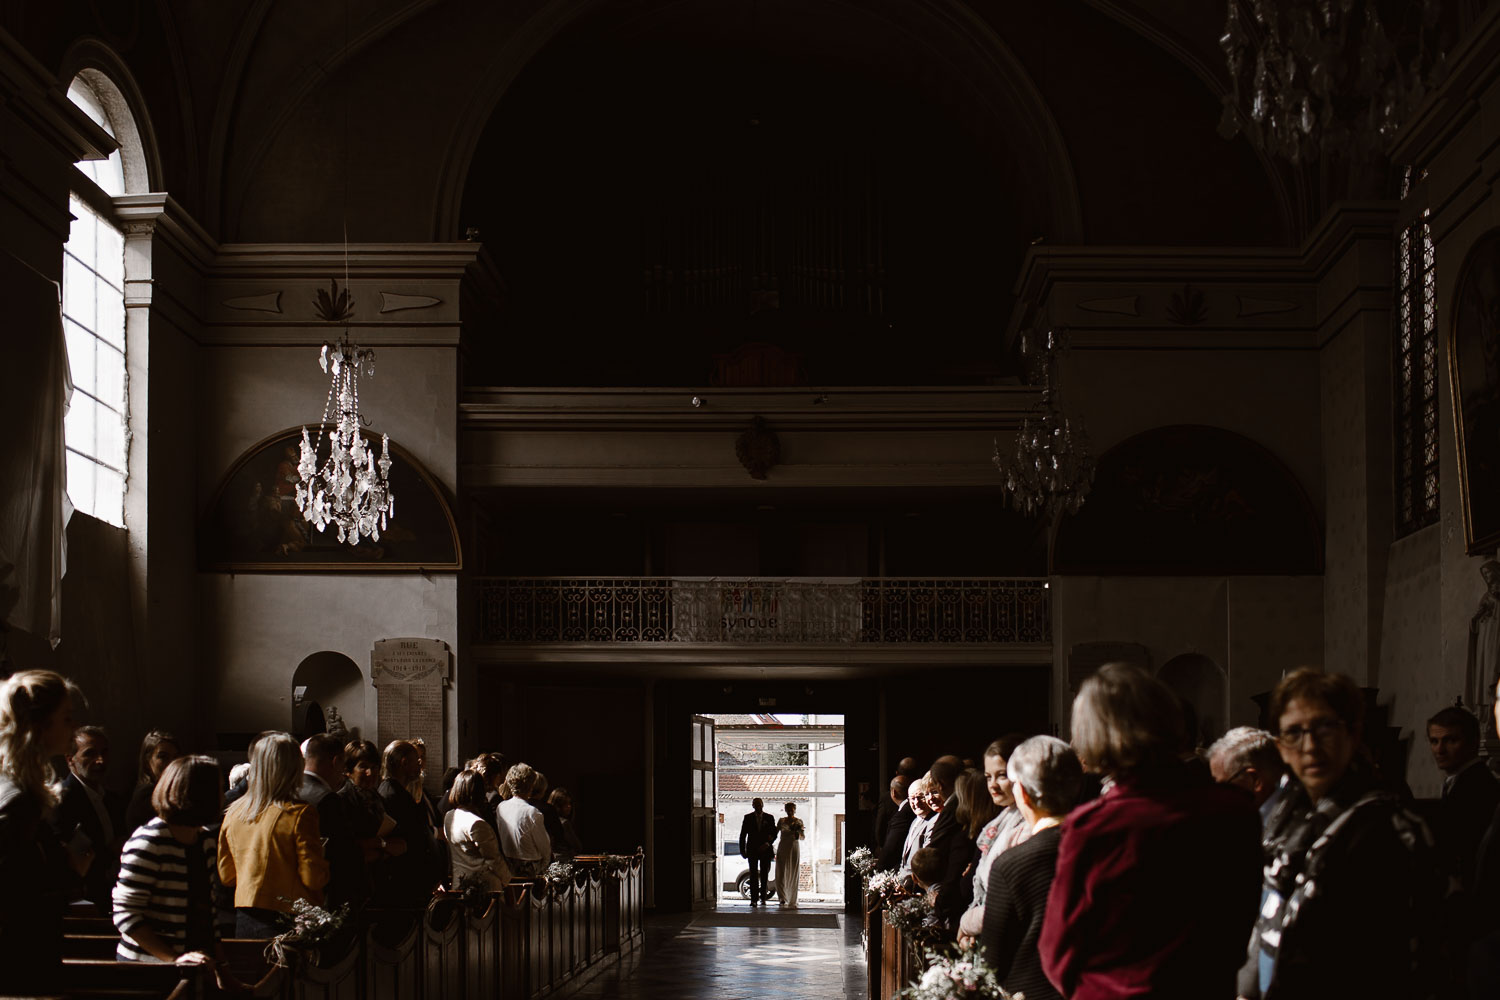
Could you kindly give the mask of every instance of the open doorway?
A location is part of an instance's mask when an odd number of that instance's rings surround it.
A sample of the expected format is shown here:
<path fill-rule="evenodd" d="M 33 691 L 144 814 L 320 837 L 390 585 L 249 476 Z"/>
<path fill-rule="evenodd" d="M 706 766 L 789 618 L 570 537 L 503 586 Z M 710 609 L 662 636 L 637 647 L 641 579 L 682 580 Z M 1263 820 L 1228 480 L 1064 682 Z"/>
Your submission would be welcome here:
<path fill-rule="evenodd" d="M 711 723 L 715 779 L 711 785 L 700 779 L 699 786 L 712 789 L 713 817 L 716 829 L 717 905 L 722 908 L 749 907 L 751 868 L 740 850 L 739 836 L 744 816 L 752 811 L 753 799 L 762 799 L 764 812 L 777 822 L 787 818 L 786 805 L 791 804 L 804 832 L 794 851 L 779 835 L 767 878 L 770 905 L 787 902 L 777 894 L 778 881 L 790 889 L 791 881 L 779 878 L 778 864 L 796 856 L 796 903 L 799 907 L 844 906 L 844 857 L 847 840 L 844 716 L 825 714 L 718 714 L 697 717 Z"/>

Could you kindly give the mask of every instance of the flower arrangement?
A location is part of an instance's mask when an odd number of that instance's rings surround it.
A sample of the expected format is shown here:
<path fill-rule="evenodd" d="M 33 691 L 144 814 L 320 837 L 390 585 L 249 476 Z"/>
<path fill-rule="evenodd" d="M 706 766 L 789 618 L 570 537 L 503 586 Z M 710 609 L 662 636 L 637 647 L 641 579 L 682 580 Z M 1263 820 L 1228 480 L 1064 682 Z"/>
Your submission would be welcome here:
<path fill-rule="evenodd" d="M 600 855 L 600 867 L 602 874 L 611 875 L 629 871 L 633 860 L 630 856 L 610 854 Z"/>
<path fill-rule="evenodd" d="M 870 884 L 870 877 L 875 871 L 878 860 L 872 851 L 867 847 L 862 846 L 851 851 L 848 855 L 846 860 L 850 869 L 860 876 L 864 888 L 868 891 Z"/>
<path fill-rule="evenodd" d="M 1024 994 L 1007 992 L 1001 985 L 993 968 L 987 964 L 978 946 L 974 945 L 954 952 L 929 953 L 930 965 L 917 983 L 898 992 L 894 1000 L 1024 1000 Z"/>
<path fill-rule="evenodd" d="M 289 953 L 300 952 L 313 964 L 317 964 L 319 947 L 333 939 L 342 928 L 349 914 L 349 906 L 345 904 L 331 911 L 315 905 L 303 899 L 292 901 L 291 927 L 268 941 L 265 951 L 266 960 L 281 968 L 290 965 Z"/>
<path fill-rule="evenodd" d="M 896 901 L 910 895 L 908 879 L 899 873 L 892 871 L 878 871 L 869 876 L 866 882 L 867 891 L 877 897 L 878 902 L 874 908 L 887 907 Z"/>
<path fill-rule="evenodd" d="M 573 880 L 575 869 L 572 864 L 565 862 L 552 862 L 542 875 L 554 889 L 566 888 Z"/>
<path fill-rule="evenodd" d="M 885 920 L 887 924 L 897 929 L 920 951 L 938 946 L 947 938 L 946 930 L 933 907 L 924 894 L 897 899 L 887 905 Z"/>
<path fill-rule="evenodd" d="M 489 880 L 482 874 L 475 872 L 464 876 L 455 887 L 455 891 L 461 894 L 463 904 L 472 914 L 481 915 L 488 909 L 491 891 Z"/>
<path fill-rule="evenodd" d="M 789 833 L 799 840 L 804 837 L 805 827 L 802 820 L 793 817 L 787 820 L 787 829 Z"/>

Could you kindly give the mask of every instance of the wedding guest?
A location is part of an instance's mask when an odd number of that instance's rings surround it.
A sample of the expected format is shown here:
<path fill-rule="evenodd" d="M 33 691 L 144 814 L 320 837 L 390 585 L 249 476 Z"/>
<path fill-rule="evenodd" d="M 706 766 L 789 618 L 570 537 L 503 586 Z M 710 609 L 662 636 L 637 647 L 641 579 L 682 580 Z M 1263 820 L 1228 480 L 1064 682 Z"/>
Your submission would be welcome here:
<path fill-rule="evenodd" d="M 542 772 L 537 771 L 535 784 L 530 797 L 531 804 L 542 813 L 546 830 L 551 843 L 555 847 L 561 842 L 563 835 L 560 818 L 555 808 L 549 801 L 547 796 L 549 785 L 547 778 Z"/>
<path fill-rule="evenodd" d="M 295 899 L 321 905 L 330 870 L 323 854 L 317 810 L 296 798 L 304 763 L 295 738 L 284 732 L 260 738 L 251 748 L 249 786 L 246 794 L 228 808 L 218 837 L 217 866 L 222 884 L 234 888 L 237 938 L 269 938 L 285 929 Z"/>
<path fill-rule="evenodd" d="M 394 834 L 405 846 L 405 850 L 384 860 L 377 874 L 376 898 L 382 905 L 402 907 L 424 906 L 440 880 L 442 872 L 434 846 L 429 812 L 424 802 L 412 792 L 414 786 L 420 791 L 421 761 L 418 748 L 411 741 L 395 740 L 386 746 L 382 761 L 382 778 L 378 791 L 386 812 L 395 821 Z"/>
<path fill-rule="evenodd" d="M 990 868 L 1001 853 L 1030 836 L 1030 831 L 1016 805 L 1008 772 L 1008 760 L 1013 751 L 1027 738 L 1019 734 L 1009 734 L 991 742 L 983 755 L 985 783 L 990 799 L 997 811 L 975 838 L 979 856 L 972 879 L 972 901 L 959 922 L 959 935 L 965 939 L 977 938 L 981 929 Z"/>
<path fill-rule="evenodd" d="M 912 856 L 911 869 L 912 880 L 923 892 L 929 904 L 935 906 L 938 887 L 944 873 L 945 860 L 939 850 L 929 847 L 918 849 Z"/>
<path fill-rule="evenodd" d="M 359 898 L 368 901 L 373 897 L 376 885 L 382 882 L 383 865 L 386 859 L 405 853 L 405 840 L 395 836 L 395 820 L 388 815 L 378 791 L 381 768 L 381 753 L 372 741 L 354 740 L 344 745 L 345 779 L 335 793 L 343 802 L 356 842 L 359 846 L 362 865 L 358 892 Z"/>
<path fill-rule="evenodd" d="M 1268 715 L 1277 722 L 1280 751 L 1294 778 L 1270 821 L 1264 877 L 1265 893 L 1250 956 L 1240 980 L 1240 995 L 1279 1000 L 1337 996 L 1420 996 L 1435 981 L 1428 966 L 1428 934 L 1435 926 L 1440 892 L 1435 850 L 1425 825 L 1382 786 L 1360 753 L 1364 708 L 1363 693 L 1349 677 L 1303 668 L 1286 675 L 1272 692 Z"/>
<path fill-rule="evenodd" d="M 176 758 L 166 766 L 155 785 L 152 798 L 158 815 L 135 831 L 123 850 L 119 882 L 113 889 L 113 921 L 121 936 L 116 951 L 118 960 L 174 963 L 180 966 L 212 966 L 221 990 L 238 987 L 224 966 L 213 891 L 217 838 L 210 828 L 219 824 L 222 799 L 222 776 L 218 761 L 205 755 Z"/>
<path fill-rule="evenodd" d="M 334 793 L 344 784 L 344 743 L 340 738 L 325 733 L 312 736 L 303 743 L 304 767 L 297 798 L 316 808 L 330 875 L 325 891 L 328 907 L 336 907 L 344 904 L 363 905 L 366 899 L 363 851 L 356 832 L 358 813 L 351 813 L 350 801 Z"/>
<path fill-rule="evenodd" d="M 497 836 L 483 816 L 488 809 L 483 778 L 475 770 L 465 769 L 455 778 L 449 793 L 449 808 L 444 817 L 444 830 L 449 847 L 451 887 L 457 890 L 465 877 L 475 876 L 483 880 L 489 891 L 500 892 L 511 880 L 512 874 L 501 853 Z"/>
<path fill-rule="evenodd" d="M 74 729 L 72 713 L 77 688 L 53 671 L 33 670 L 17 672 L 0 684 L 0 968 L 4 973 L 8 993 L 55 992 L 61 973 L 62 922 L 67 902 L 83 890 L 82 876 L 94 858 L 85 844 L 73 854 L 61 843 L 47 821 L 56 806 L 56 796 L 48 782 L 53 757 L 67 754 Z"/>
<path fill-rule="evenodd" d="M 1060 993 L 1072 1000 L 1102 1000 L 1124 996 L 1196 998 L 1231 995 L 1257 909 L 1261 829 L 1252 802 L 1241 792 L 1195 776 L 1177 757 L 1185 736 L 1177 698 L 1163 683 L 1131 665 L 1107 664 L 1083 682 L 1072 706 L 1072 735 L 1077 756 L 1106 777 L 1102 796 L 1073 810 L 1063 825 L 1055 878 L 1049 892 L 1039 943 L 1043 972 Z"/>
<path fill-rule="evenodd" d="M 898 871 L 909 871 L 912 854 L 927 845 L 934 813 L 930 803 L 929 780 L 925 776 L 913 782 L 909 787 L 908 802 L 914 813 L 914 818 L 910 826 L 900 855 Z"/>
<path fill-rule="evenodd" d="M 956 929 L 972 898 L 972 872 L 965 876 L 973 851 L 973 843 L 960 826 L 957 793 L 957 782 L 964 769 L 961 759 L 953 755 L 945 755 L 934 762 L 929 774 L 929 801 L 936 814 L 933 819 L 927 845 L 939 851 L 944 860 L 944 874 L 937 886 L 935 907 L 939 918 L 946 926 Z"/>
<path fill-rule="evenodd" d="M 471 762 L 471 767 L 479 773 L 484 781 L 486 789 L 486 796 L 489 806 L 485 819 L 494 827 L 494 812 L 502 798 L 501 790 L 505 783 L 507 763 L 503 754 L 492 752 L 481 754 Z"/>
<path fill-rule="evenodd" d="M 1481 841 L 1500 802 L 1500 783 L 1479 756 L 1480 730 L 1477 716 L 1461 708 L 1450 706 L 1433 715 L 1427 722 L 1427 738 L 1434 762 L 1444 775 L 1440 804 L 1434 819 L 1434 833 L 1451 871 L 1456 873 L 1465 889 L 1473 889 L 1476 859 Z"/>
<path fill-rule="evenodd" d="M 1279 802 L 1284 790 L 1285 767 L 1274 737 L 1265 731 L 1250 727 L 1233 728 L 1213 744 L 1208 751 L 1208 762 L 1212 778 L 1217 783 L 1239 787 L 1250 793 L 1261 815 L 1263 828 Z"/>
<path fill-rule="evenodd" d="M 1031 1000 L 1062 999 L 1043 973 L 1038 946 L 1062 836 L 1061 822 L 1075 804 L 1082 782 L 1082 769 L 1075 753 L 1064 741 L 1048 736 L 1037 736 L 1019 744 L 1007 761 L 1017 809 L 1032 833 L 1027 840 L 1003 852 L 990 869 L 979 939 L 1003 987 L 1013 993 L 1022 993 Z"/>
<path fill-rule="evenodd" d="M 104 729 L 97 726 L 82 726 L 75 731 L 67 761 L 68 773 L 59 788 L 59 802 L 50 822 L 63 844 L 82 837 L 93 851 L 93 859 L 84 877 L 85 898 L 98 907 L 101 914 L 109 913 L 111 893 L 118 870 L 119 850 L 124 834 L 124 799 L 104 784 L 110 749 L 110 741 Z"/>
<path fill-rule="evenodd" d="M 583 851 L 582 845 L 573 822 L 573 801 L 569 792 L 561 787 L 557 787 L 549 795 L 548 801 L 558 813 L 561 838 L 553 842 L 553 856 L 560 860 L 570 861 Z"/>
<path fill-rule="evenodd" d="M 1468 951 L 1465 974 L 1468 996 L 1476 1000 L 1486 1000 L 1500 995 L 1500 909 L 1494 902 L 1500 899 L 1500 809 L 1498 807 L 1480 844 L 1475 872 L 1469 928 L 1473 942 Z M 1500 734 L 1500 682 L 1493 690 L 1493 721 L 1486 719 L 1486 725 L 1494 724 L 1496 732 Z"/>
<path fill-rule="evenodd" d="M 550 863 L 552 847 L 550 838 L 546 830 L 544 816 L 529 800 L 536 783 L 536 772 L 523 762 L 510 767 L 506 781 L 512 796 L 497 806 L 497 826 L 502 853 L 512 872 L 518 877 L 526 878 L 542 874 Z"/>
<path fill-rule="evenodd" d="M 908 800 L 908 787 L 912 780 L 899 774 L 891 780 L 889 787 L 889 800 L 895 808 L 886 828 L 886 833 L 881 842 L 877 862 L 877 870 L 895 870 L 901 867 L 902 854 L 908 832 L 916 816 L 914 808 Z"/>
<path fill-rule="evenodd" d="M 155 782 L 170 761 L 182 755 L 180 742 L 171 733 L 161 729 L 151 729 L 143 739 L 139 753 L 137 785 L 125 811 L 124 819 L 126 837 L 138 827 L 154 818 L 155 813 L 151 805 L 151 798 Z"/>

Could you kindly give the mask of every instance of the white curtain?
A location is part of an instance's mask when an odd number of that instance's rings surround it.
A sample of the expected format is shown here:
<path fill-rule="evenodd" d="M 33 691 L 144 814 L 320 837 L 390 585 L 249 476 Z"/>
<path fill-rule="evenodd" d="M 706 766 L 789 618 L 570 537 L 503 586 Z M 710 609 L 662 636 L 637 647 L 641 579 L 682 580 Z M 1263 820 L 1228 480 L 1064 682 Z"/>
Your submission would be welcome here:
<path fill-rule="evenodd" d="M 0 288 L 6 289 L 6 312 L 0 320 L 0 477 L 0 612 L 6 625 L 47 638 L 55 648 L 61 637 L 61 582 L 66 566 L 65 527 L 73 511 L 66 495 L 63 423 L 72 389 L 62 325 L 59 286 L 9 254 L 0 251 Z"/>

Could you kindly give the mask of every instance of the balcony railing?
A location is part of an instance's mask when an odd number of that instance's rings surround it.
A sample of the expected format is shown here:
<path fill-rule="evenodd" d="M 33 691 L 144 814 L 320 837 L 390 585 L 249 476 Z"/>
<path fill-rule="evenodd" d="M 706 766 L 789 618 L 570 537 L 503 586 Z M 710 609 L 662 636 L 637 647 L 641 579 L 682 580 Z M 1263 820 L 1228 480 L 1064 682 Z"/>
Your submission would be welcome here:
<path fill-rule="evenodd" d="M 1050 603 L 1046 580 L 1034 578 L 907 579 L 641 578 L 488 578 L 477 579 L 479 641 L 485 643 L 788 643 L 826 645 L 882 643 L 1032 644 L 1050 642 Z"/>

